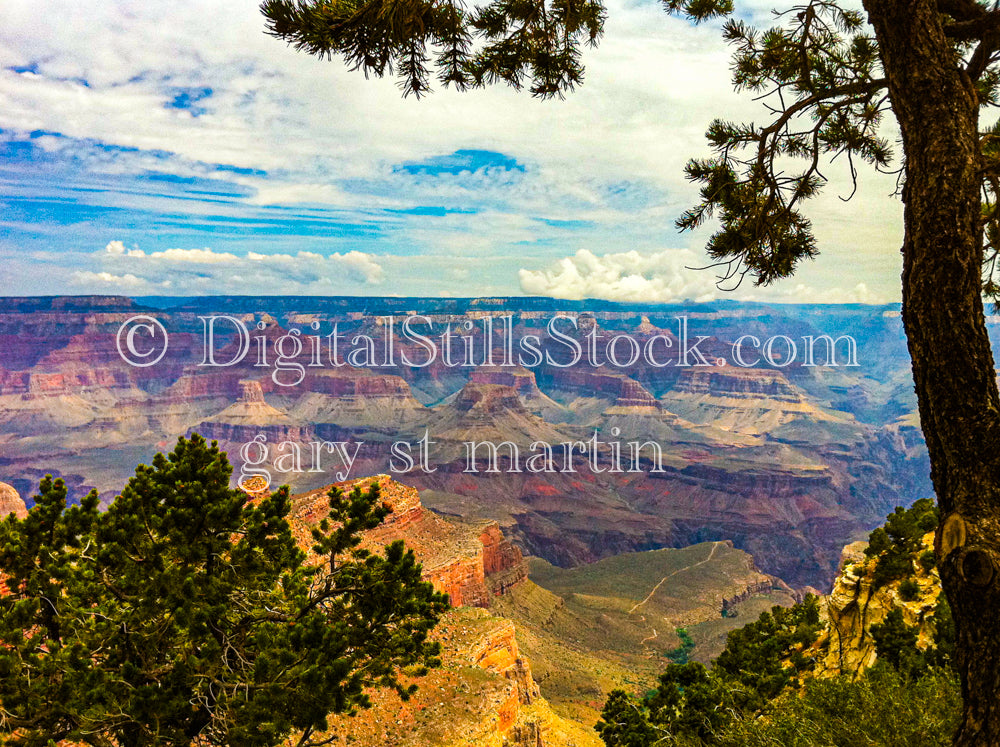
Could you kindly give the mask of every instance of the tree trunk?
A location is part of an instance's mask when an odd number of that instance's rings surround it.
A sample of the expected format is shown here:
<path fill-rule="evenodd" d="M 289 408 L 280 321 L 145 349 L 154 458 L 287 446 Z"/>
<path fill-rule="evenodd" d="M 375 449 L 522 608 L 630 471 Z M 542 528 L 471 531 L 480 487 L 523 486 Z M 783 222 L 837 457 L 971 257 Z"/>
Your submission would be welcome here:
<path fill-rule="evenodd" d="M 954 744 L 964 746 L 1000 745 L 1000 447 L 1000 403 L 981 297 L 982 238 L 977 94 L 943 32 L 940 13 L 934 0 L 865 0 L 865 7 L 876 32 L 893 108 L 901 128 L 905 158 L 905 234 L 903 246 L 903 320 L 909 347 L 921 421 L 931 461 L 931 475 L 943 518 L 936 539 L 936 552 L 943 585 L 953 611 L 957 634 L 957 662 L 961 677 L 965 713 Z"/>

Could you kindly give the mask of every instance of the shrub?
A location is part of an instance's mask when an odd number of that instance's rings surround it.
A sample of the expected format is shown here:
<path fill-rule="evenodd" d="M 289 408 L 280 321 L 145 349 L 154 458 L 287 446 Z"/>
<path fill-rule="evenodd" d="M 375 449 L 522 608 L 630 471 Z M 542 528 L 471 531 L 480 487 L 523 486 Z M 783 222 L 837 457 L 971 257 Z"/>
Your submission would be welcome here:
<path fill-rule="evenodd" d="M 913 556 L 920 549 L 923 536 L 936 528 L 939 520 L 939 511 L 931 499 L 918 499 L 908 510 L 898 506 L 888 517 L 885 526 L 873 530 L 869 537 L 869 544 L 865 551 L 867 557 L 878 557 L 874 578 L 875 586 L 881 586 L 895 579 L 910 576 L 913 570 Z"/>
<path fill-rule="evenodd" d="M 775 702 L 772 710 L 762 718 L 742 718 L 734 720 L 725 731 L 719 733 L 708 743 L 728 747 L 853 747 L 860 745 L 875 747 L 948 747 L 961 716 L 961 699 L 959 683 L 951 671 L 936 669 L 917 679 L 907 677 L 888 666 L 878 664 L 856 682 L 846 677 L 809 680 L 801 696 L 790 692 Z"/>
<path fill-rule="evenodd" d="M 905 601 L 915 601 L 919 596 L 919 586 L 913 578 L 904 580 L 900 585 L 899 590 L 900 597 Z"/>
<path fill-rule="evenodd" d="M 919 563 L 925 571 L 929 571 L 936 566 L 936 558 L 933 550 L 925 550 L 919 557 Z"/>
<path fill-rule="evenodd" d="M 688 662 L 690 654 L 695 647 L 694 641 L 685 628 L 677 628 L 676 633 L 682 642 L 680 646 L 666 653 L 666 657 L 672 662 L 676 664 L 684 664 Z"/>

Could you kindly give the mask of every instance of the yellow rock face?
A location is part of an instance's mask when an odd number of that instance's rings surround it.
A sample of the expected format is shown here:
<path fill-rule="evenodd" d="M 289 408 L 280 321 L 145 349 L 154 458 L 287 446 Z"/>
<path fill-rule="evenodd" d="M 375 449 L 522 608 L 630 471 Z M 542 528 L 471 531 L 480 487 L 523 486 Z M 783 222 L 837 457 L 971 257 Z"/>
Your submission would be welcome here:
<path fill-rule="evenodd" d="M 934 628 L 932 617 L 941 591 L 940 579 L 935 568 L 927 571 L 915 560 L 913 577 L 919 590 L 914 600 L 906 601 L 899 596 L 900 578 L 877 588 L 873 588 L 876 558 L 866 559 L 857 546 L 864 547 L 866 543 L 855 543 L 845 548 L 843 566 L 830 594 L 825 600 L 826 628 L 811 649 L 817 658 L 816 676 L 829 677 L 845 674 L 855 676 L 875 663 L 877 657 L 870 627 L 882 622 L 893 609 L 900 609 L 906 625 L 918 627 L 918 647 L 922 650 L 933 643 Z M 929 532 L 922 539 L 924 549 L 932 549 L 934 534 Z"/>

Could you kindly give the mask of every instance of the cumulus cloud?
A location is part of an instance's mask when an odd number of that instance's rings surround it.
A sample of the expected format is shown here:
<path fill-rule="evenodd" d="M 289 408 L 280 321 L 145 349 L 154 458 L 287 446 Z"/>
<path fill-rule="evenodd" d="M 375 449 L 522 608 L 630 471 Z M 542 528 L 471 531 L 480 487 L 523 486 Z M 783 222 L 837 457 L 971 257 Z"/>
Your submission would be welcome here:
<path fill-rule="evenodd" d="M 598 299 L 622 302 L 662 303 L 686 300 L 703 301 L 711 300 L 718 294 L 711 274 L 690 269 L 699 263 L 699 258 L 689 250 L 673 249 L 644 254 L 634 251 L 598 256 L 587 250 L 579 250 L 575 255 L 561 259 L 548 269 L 540 270 L 521 269 L 518 274 L 521 290 L 527 294 L 577 300 L 584 299 Z"/>
<path fill-rule="evenodd" d="M 158 252 L 154 252 L 149 255 L 150 260 L 162 260 L 173 263 L 211 264 L 222 263 L 231 263 L 240 260 L 236 255 L 226 252 L 216 252 L 207 248 L 186 249 L 172 248 Z M 141 254 L 129 256 L 144 256 Z"/>
<path fill-rule="evenodd" d="M 351 285 L 375 285 L 384 281 L 385 271 L 373 255 L 355 250 L 325 255 L 304 250 L 294 254 L 269 254 L 249 252 L 244 256 L 208 248 L 172 248 L 148 253 L 136 248 L 129 250 L 117 239 L 94 257 L 108 268 L 102 271 L 78 271 L 74 273 L 74 283 L 96 285 L 117 284 L 125 288 L 150 288 L 169 289 L 173 292 L 246 292 L 251 284 L 255 292 L 293 293 L 326 292 L 336 288 L 346 289 Z"/>
<path fill-rule="evenodd" d="M 851 287 L 836 286 L 821 288 L 800 283 L 792 285 L 778 286 L 764 289 L 758 288 L 740 295 L 740 299 L 792 303 L 841 303 L 882 304 L 899 301 L 896 289 L 887 292 L 872 289 L 862 281 Z"/>
<path fill-rule="evenodd" d="M 108 243 L 105 248 L 105 253 L 114 256 L 144 256 L 144 252 L 136 248 L 127 248 L 121 240 L 113 240 Z"/>
<path fill-rule="evenodd" d="M 831 284 L 826 287 L 787 281 L 766 287 L 757 287 L 748 282 L 729 293 L 717 287 L 718 276 L 712 269 L 696 269 L 707 264 L 704 257 L 685 249 L 670 249 L 645 253 L 636 251 L 599 255 L 587 250 L 579 250 L 572 256 L 560 259 L 545 269 L 519 269 L 520 289 L 527 295 L 548 296 L 575 300 L 598 299 L 620 302 L 663 303 L 686 301 L 702 302 L 720 298 L 749 301 L 785 303 L 849 303 L 878 304 L 898 301 L 897 289 L 871 288 L 865 281 L 849 287 Z"/>
<path fill-rule="evenodd" d="M 159 282 L 153 282 L 130 273 L 122 275 L 116 275 L 108 272 L 74 271 L 71 276 L 71 281 L 74 286 L 105 293 L 112 291 L 118 291 L 135 294 L 149 293 L 149 294 L 169 292 L 173 287 L 170 279 Z"/>

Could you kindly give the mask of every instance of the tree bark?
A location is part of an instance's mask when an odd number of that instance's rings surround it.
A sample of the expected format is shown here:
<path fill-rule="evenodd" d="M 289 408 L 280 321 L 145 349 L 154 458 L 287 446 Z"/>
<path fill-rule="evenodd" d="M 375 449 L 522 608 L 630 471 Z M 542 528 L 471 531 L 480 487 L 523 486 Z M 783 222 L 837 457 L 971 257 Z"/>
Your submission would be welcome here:
<path fill-rule="evenodd" d="M 901 129 L 905 158 L 903 272 L 903 321 L 907 337 L 922 427 L 931 460 L 931 474 L 942 516 L 935 547 L 944 590 L 953 611 L 957 635 L 957 658 L 964 703 L 963 720 L 953 743 L 963 746 L 1000 745 L 1000 448 L 1000 402 L 981 296 L 983 241 L 981 222 L 981 160 L 978 131 L 979 102 L 973 84 L 944 34 L 941 14 L 934 0 L 865 0 L 864 4 L 876 32 L 893 108 Z"/>

